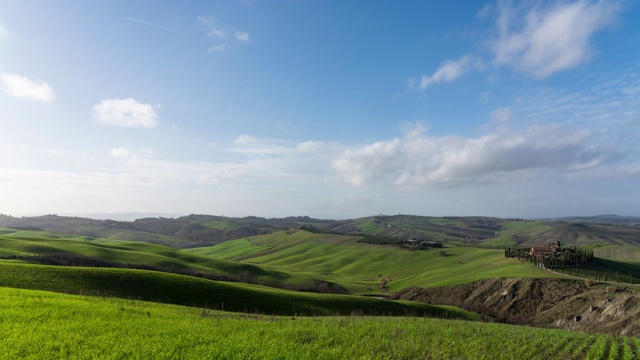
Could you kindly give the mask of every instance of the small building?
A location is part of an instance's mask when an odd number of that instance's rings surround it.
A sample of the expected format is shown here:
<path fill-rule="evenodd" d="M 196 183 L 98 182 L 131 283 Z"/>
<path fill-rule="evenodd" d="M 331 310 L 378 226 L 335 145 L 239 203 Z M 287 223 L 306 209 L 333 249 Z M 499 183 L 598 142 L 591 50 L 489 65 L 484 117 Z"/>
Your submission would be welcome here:
<path fill-rule="evenodd" d="M 530 249 L 530 253 L 528 253 L 532 256 L 543 256 L 552 255 L 557 251 L 557 247 L 539 246 L 535 246 Z"/>

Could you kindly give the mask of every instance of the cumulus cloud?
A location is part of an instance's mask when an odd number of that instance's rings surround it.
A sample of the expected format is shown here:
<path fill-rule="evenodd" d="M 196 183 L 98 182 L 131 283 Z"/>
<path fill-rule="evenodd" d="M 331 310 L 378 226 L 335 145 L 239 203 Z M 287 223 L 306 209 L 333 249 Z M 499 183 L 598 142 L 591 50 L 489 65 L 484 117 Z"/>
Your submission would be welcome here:
<path fill-rule="evenodd" d="M 585 1 L 570 2 L 551 2 L 546 6 L 537 6 L 531 9 L 515 8 L 508 2 L 501 2 L 498 6 L 498 15 L 496 23 L 497 35 L 490 44 L 496 65 L 508 65 L 539 78 L 546 77 L 556 72 L 577 66 L 589 58 L 592 53 L 591 38 L 595 33 L 612 24 L 620 8 L 618 2 L 602 1 Z"/>
<path fill-rule="evenodd" d="M 20 75 L 8 73 L 0 73 L 0 85 L 2 90 L 10 95 L 21 98 L 25 98 L 43 102 L 50 102 L 54 100 L 55 96 L 51 87 L 47 83 L 40 79 L 32 80 L 26 77 Z"/>
<path fill-rule="evenodd" d="M 456 60 L 446 60 L 441 65 L 432 75 L 423 75 L 418 86 L 420 89 L 424 90 L 429 86 L 436 83 L 445 82 L 451 82 L 457 79 L 468 71 L 471 67 L 471 58 L 468 56 L 464 56 Z M 410 87 L 414 87 L 416 82 L 412 81 L 410 83 Z"/>
<path fill-rule="evenodd" d="M 557 125 L 533 126 L 523 131 L 503 129 L 475 138 L 466 138 L 454 136 L 428 137 L 425 128 L 417 126 L 402 137 L 370 144 L 360 148 L 345 150 L 332 161 L 333 169 L 341 180 L 355 186 L 361 186 L 374 181 L 388 182 L 401 187 L 457 186 L 474 183 L 500 182 L 530 176 L 543 169 L 577 170 L 599 165 L 608 160 L 607 152 L 596 151 L 586 146 L 591 133 L 585 130 L 573 129 Z"/>
<path fill-rule="evenodd" d="M 106 99 L 93 106 L 92 111 L 92 116 L 95 121 L 103 124 L 127 127 L 137 127 L 154 128 L 158 123 L 158 117 L 155 112 L 154 107 L 148 104 L 141 103 L 131 98 L 126 99 Z"/>

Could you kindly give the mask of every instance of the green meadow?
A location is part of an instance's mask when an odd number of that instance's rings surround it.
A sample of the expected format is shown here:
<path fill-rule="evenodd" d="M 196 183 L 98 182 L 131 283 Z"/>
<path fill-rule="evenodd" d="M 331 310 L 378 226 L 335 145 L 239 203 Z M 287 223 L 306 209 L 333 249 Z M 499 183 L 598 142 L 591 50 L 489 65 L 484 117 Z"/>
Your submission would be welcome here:
<path fill-rule="evenodd" d="M 300 276 L 282 273 L 276 271 L 268 272 L 254 265 L 219 259 L 188 252 L 164 245 L 139 242 L 87 237 L 69 234 L 40 231 L 17 231 L 9 229 L 0 229 L 0 256 L 25 256 L 61 254 L 76 255 L 99 258 L 106 261 L 124 264 L 142 264 L 167 269 L 192 271 L 232 277 L 242 274 L 252 276 L 260 276 L 279 286 L 289 282 L 301 282 L 311 280 Z"/>
<path fill-rule="evenodd" d="M 110 359 L 311 359 L 550 359 L 636 359 L 639 354 L 639 339 L 480 322 L 479 315 L 452 306 L 437 306 L 417 302 L 384 300 L 377 296 L 415 286 L 424 287 L 454 285 L 495 277 L 563 277 L 517 260 L 505 259 L 503 250 L 468 247 L 459 247 L 413 251 L 404 248 L 359 243 L 360 237 L 291 230 L 234 240 L 203 248 L 179 249 L 161 245 L 50 232 L 0 229 L 0 257 L 13 257 L 0 262 L 0 358 L 67 359 L 103 358 Z M 191 270 L 195 273 L 234 276 L 240 274 L 258 284 L 221 281 L 167 272 L 126 268 L 58 266 L 36 264 L 33 255 L 75 255 L 124 264 L 145 264 L 168 270 Z M 636 271 L 640 253 L 626 246 L 593 246 L 600 262 L 599 271 Z M 344 287 L 353 294 L 371 294 L 377 297 L 314 293 L 278 289 L 285 284 L 302 284 L 321 280 Z M 513 232 L 525 225 L 532 232 L 541 224 L 513 222 Z M 433 219 L 452 226 L 450 219 Z"/>
<path fill-rule="evenodd" d="M 353 237 L 329 234 L 316 234 L 303 231 L 283 232 L 230 241 L 211 247 L 189 249 L 185 251 L 209 256 L 213 258 L 257 265 L 264 269 L 305 275 L 309 277 L 321 278 L 341 285 L 355 293 L 380 293 L 380 283 L 385 283 L 388 291 L 395 291 L 414 286 L 424 287 L 453 285 L 487 278 L 504 277 L 557 277 L 558 275 L 536 268 L 527 263 L 510 259 L 504 259 L 504 252 L 500 250 L 476 248 L 445 248 L 446 256 L 441 256 L 439 248 L 421 251 L 412 251 L 391 246 L 382 246 L 357 243 L 358 237 Z"/>
<path fill-rule="evenodd" d="M 68 293 L 136 299 L 166 303 L 242 312 L 293 315 L 347 315 L 353 313 L 377 315 L 386 314 L 451 318 L 478 319 L 475 315 L 458 309 L 444 306 L 436 306 L 415 302 L 385 300 L 367 297 L 290 291 L 250 284 L 216 281 L 187 276 L 154 271 L 123 269 L 50 266 L 4 262 L 0 262 L 0 286 L 18 288 L 43 290 Z"/>
<path fill-rule="evenodd" d="M 477 322 L 410 317 L 370 317 L 366 316 L 324 317 L 273 316 L 231 313 L 198 308 L 101 297 L 77 296 L 40 291 L 0 288 L 0 355 L 8 359 L 297 359 L 596 359 L 637 359 L 640 339 Z"/>

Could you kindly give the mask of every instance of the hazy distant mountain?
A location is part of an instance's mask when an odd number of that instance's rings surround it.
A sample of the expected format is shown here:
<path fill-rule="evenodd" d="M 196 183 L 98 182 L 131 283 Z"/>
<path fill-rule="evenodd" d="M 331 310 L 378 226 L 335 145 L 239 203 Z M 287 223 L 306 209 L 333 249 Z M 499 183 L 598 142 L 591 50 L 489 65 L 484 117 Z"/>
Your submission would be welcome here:
<path fill-rule="evenodd" d="M 60 214 L 63 216 L 91 218 L 91 219 L 104 220 L 111 219 L 109 220 L 124 221 L 133 221 L 137 219 L 148 218 L 175 218 L 180 217 L 186 214 L 177 214 L 155 213 L 150 213 L 132 212 L 130 213 L 101 213 L 79 214 Z"/>
<path fill-rule="evenodd" d="M 608 215 L 584 216 L 574 216 L 555 218 L 545 219 L 541 219 L 541 221 L 553 221 L 574 222 L 589 223 L 602 224 L 619 225 L 623 225 L 632 226 L 640 224 L 640 217 L 630 216 L 623 216 L 612 214 Z"/>

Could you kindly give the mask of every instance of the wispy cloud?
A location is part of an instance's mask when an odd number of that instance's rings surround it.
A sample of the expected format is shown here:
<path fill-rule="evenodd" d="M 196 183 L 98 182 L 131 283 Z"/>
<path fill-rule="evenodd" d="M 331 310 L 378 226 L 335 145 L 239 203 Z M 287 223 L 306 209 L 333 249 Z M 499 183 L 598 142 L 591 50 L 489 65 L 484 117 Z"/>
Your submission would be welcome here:
<path fill-rule="evenodd" d="M 168 28 L 152 23 L 148 22 L 133 18 L 127 17 L 126 19 L 131 21 L 154 27 L 160 29 L 171 32 L 175 32 L 174 31 Z"/>
<path fill-rule="evenodd" d="M 247 145 L 255 143 L 258 140 L 254 137 L 249 135 L 244 134 L 239 136 L 233 141 L 234 146 L 235 145 Z"/>
<path fill-rule="evenodd" d="M 314 152 L 322 149 L 328 145 L 326 142 L 320 141 L 306 141 L 299 143 L 296 147 L 296 149 L 302 152 Z"/>
<path fill-rule="evenodd" d="M 9 95 L 16 97 L 29 99 L 44 102 L 52 102 L 55 98 L 53 90 L 47 83 L 40 79 L 32 80 L 26 77 L 17 74 L 5 73 L 0 73 L 0 88 Z"/>
<path fill-rule="evenodd" d="M 207 36 L 222 42 L 212 46 L 207 50 L 211 53 L 226 51 L 229 47 L 229 42 L 233 40 L 246 43 L 251 41 L 251 37 L 249 31 L 242 31 L 226 26 L 215 17 L 216 16 L 198 16 L 197 21 L 201 25 L 207 29 Z"/>
<path fill-rule="evenodd" d="M 1 23 L 0 24 L 0 38 L 6 37 L 8 34 L 7 30 L 5 29 Z"/>
<path fill-rule="evenodd" d="M 93 120 L 102 124 L 129 127 L 137 127 L 154 128 L 158 123 L 158 117 L 152 105 L 141 103 L 131 98 L 126 99 L 106 99 L 93 106 L 92 111 Z"/>
<path fill-rule="evenodd" d="M 249 32 L 243 31 L 235 31 L 234 33 L 235 37 L 238 41 L 245 42 L 249 42 L 250 40 L 250 36 Z"/>
<path fill-rule="evenodd" d="M 489 61 L 496 68 L 507 66 L 536 78 L 545 78 L 557 72 L 573 68 L 587 61 L 593 54 L 591 37 L 598 32 L 614 24 L 622 8 L 617 1 L 598 1 L 580 0 L 571 2 L 524 2 L 515 7 L 511 1 L 500 1 L 493 5 L 487 5 L 475 16 L 480 19 L 495 17 L 495 23 L 491 32 L 490 40 L 484 45 L 490 52 L 492 59 L 488 60 L 479 55 L 465 55 L 456 60 L 446 60 L 432 75 L 423 75 L 420 80 L 409 79 L 408 89 L 425 89 L 433 84 L 453 82 L 472 69 L 484 69 Z"/>
<path fill-rule="evenodd" d="M 491 49 L 494 55 L 494 60 L 497 65 L 508 65 L 518 70 L 540 78 L 546 77 L 556 72 L 572 68 L 587 60 L 592 54 L 591 38 L 595 33 L 612 24 L 620 10 L 619 3 L 611 1 L 581 1 L 571 2 L 550 2 L 545 6 L 537 4 L 532 8 L 515 7 L 509 2 L 502 2 L 497 4 L 496 36 L 491 42 Z"/>
<path fill-rule="evenodd" d="M 208 52 L 211 53 L 227 51 L 228 49 L 228 44 L 224 43 L 225 44 L 220 44 L 213 46 L 209 47 Z"/>
<path fill-rule="evenodd" d="M 471 67 L 472 60 L 470 56 L 464 56 L 456 60 L 446 60 L 441 65 L 432 75 L 423 75 L 417 87 L 422 90 L 424 90 L 429 86 L 436 83 L 445 82 L 451 82 L 457 79 L 468 71 Z M 416 86 L 415 80 L 410 80 L 409 88 L 415 88 Z"/>

